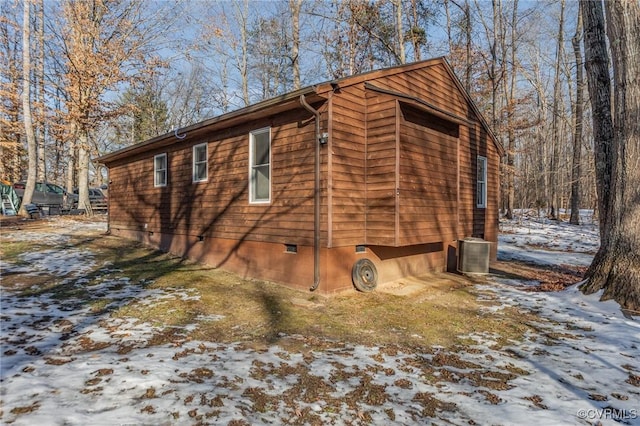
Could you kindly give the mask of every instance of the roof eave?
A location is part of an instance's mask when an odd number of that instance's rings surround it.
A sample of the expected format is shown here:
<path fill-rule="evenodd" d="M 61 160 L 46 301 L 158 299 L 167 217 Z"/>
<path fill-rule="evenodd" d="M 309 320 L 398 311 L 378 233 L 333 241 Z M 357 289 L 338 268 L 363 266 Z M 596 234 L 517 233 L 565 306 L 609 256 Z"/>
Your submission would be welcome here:
<path fill-rule="evenodd" d="M 218 116 L 166 133 L 134 145 L 126 147 L 108 154 L 96 158 L 96 162 L 107 165 L 123 158 L 157 148 L 170 145 L 187 137 L 191 138 L 205 132 L 218 128 L 230 127 L 249 115 L 260 116 L 266 116 L 274 113 L 273 108 L 279 106 L 284 106 L 280 111 L 294 109 L 299 103 L 300 96 L 307 96 L 318 93 L 315 86 L 311 86 L 276 97 Z M 320 95 L 317 99 L 307 99 L 312 103 L 321 100 Z"/>

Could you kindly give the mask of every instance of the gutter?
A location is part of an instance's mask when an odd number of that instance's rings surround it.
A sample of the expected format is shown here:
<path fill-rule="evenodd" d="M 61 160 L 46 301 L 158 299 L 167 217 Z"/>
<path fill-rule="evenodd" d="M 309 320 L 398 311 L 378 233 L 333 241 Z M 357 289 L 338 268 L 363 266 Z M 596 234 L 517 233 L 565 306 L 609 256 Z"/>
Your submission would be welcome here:
<path fill-rule="evenodd" d="M 272 114 L 274 109 L 282 106 L 285 110 L 297 108 L 299 96 L 316 95 L 315 87 L 310 86 L 299 90 L 254 104 L 235 111 L 229 112 L 182 128 L 176 129 L 164 134 L 101 156 L 95 161 L 106 165 L 128 157 L 173 144 L 182 140 L 187 136 L 196 137 L 199 133 L 227 128 L 242 122 L 242 124 L 252 117 Z"/>
<path fill-rule="evenodd" d="M 304 108 L 315 116 L 315 167 L 314 172 L 315 176 L 314 195 L 314 280 L 313 284 L 310 288 L 310 291 L 314 291 L 318 288 L 320 281 L 320 112 L 309 105 L 306 100 L 304 94 L 301 94 L 299 98 L 301 104 Z"/>

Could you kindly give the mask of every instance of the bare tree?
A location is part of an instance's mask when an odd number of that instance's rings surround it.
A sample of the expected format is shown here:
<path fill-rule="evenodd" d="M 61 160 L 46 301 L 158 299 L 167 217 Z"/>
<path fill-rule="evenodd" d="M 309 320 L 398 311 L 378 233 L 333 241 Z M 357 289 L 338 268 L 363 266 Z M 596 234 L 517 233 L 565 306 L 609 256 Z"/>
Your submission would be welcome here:
<path fill-rule="evenodd" d="M 582 16 L 578 11 L 578 21 L 575 34 L 572 40 L 572 44 L 574 52 L 576 69 L 576 96 L 573 110 L 574 114 L 573 152 L 572 165 L 571 188 L 571 198 L 570 205 L 571 209 L 570 224 L 580 225 L 580 216 L 579 212 L 580 206 L 581 157 L 583 129 L 583 108 L 584 98 L 583 94 L 584 88 L 583 63 L 581 50 L 582 30 Z"/>
<path fill-rule="evenodd" d="M 222 77 L 221 86 L 229 91 L 236 89 L 227 85 L 230 77 L 229 68 L 235 70 L 234 77 L 237 76 L 239 80 L 239 94 L 234 97 L 238 98 L 242 106 L 248 106 L 251 102 L 249 79 L 249 29 L 250 12 L 248 0 L 229 2 L 219 2 L 218 7 L 208 12 L 216 15 L 207 18 L 208 22 L 203 25 L 202 37 L 206 42 L 202 49 L 208 54 L 212 54 L 215 59 L 214 69 Z M 225 97 L 226 106 L 222 109 L 228 109 L 231 103 L 229 93 Z M 215 69 L 222 66 L 222 69 Z"/>
<path fill-rule="evenodd" d="M 250 105 L 248 74 L 249 76 L 248 63 L 248 27 L 249 11 L 248 0 L 244 0 L 242 10 L 238 1 L 236 5 L 236 14 L 235 14 L 240 30 L 240 52 L 236 54 L 238 70 L 240 71 L 242 84 L 242 92 L 245 105 Z"/>
<path fill-rule="evenodd" d="M 300 89 L 301 85 L 300 74 L 300 11 L 302 3 L 302 0 L 289 0 L 289 6 L 292 18 L 291 24 L 292 33 L 291 38 L 291 62 L 293 78 L 293 89 L 295 90 Z"/>
<path fill-rule="evenodd" d="M 37 43 L 36 43 L 38 59 L 36 72 L 37 72 L 36 86 L 37 102 L 37 165 L 37 176 L 39 180 L 46 181 L 47 177 L 46 155 L 45 148 L 45 107 L 46 103 L 45 98 L 45 47 L 44 0 L 40 0 L 35 4 L 36 8 L 36 14 L 35 25 L 37 32 Z"/>
<path fill-rule="evenodd" d="M 413 50 L 414 61 L 421 61 L 421 47 L 426 44 L 426 31 L 420 23 L 418 8 L 422 3 L 417 0 L 411 0 L 411 12 L 409 15 L 410 20 L 409 25 L 410 28 L 408 34 Z"/>
<path fill-rule="evenodd" d="M 33 125 L 31 109 L 31 79 L 30 38 L 30 10 L 31 6 L 30 1 L 25 0 L 23 4 L 23 26 L 22 30 L 23 38 L 22 47 L 23 45 L 23 88 L 22 97 L 23 117 L 28 150 L 28 171 L 27 180 L 20 210 L 20 214 L 26 215 L 25 205 L 31 203 L 36 183 L 37 175 L 37 147 Z"/>
<path fill-rule="evenodd" d="M 464 85 L 466 90 L 471 94 L 472 70 L 472 27 L 471 10 L 469 0 L 464 0 L 464 3 L 453 0 L 445 0 L 444 4 L 447 21 L 447 29 L 449 49 L 449 55 L 457 57 L 460 50 L 459 43 L 455 43 L 452 32 L 453 25 L 450 11 L 449 4 L 455 5 L 463 14 L 462 18 L 458 24 L 461 28 L 464 34 Z"/>
<path fill-rule="evenodd" d="M 603 289 L 602 300 L 615 299 L 622 307 L 638 313 L 640 308 L 640 60 L 640 6 L 636 0 L 612 0 L 605 2 L 606 16 L 606 33 L 602 1 L 581 1 L 580 6 L 583 17 L 587 79 L 592 102 L 597 186 L 599 200 L 601 245 L 586 275 L 587 281 L 581 288 L 587 295 Z M 609 70 L 609 57 L 605 35 L 608 36 L 613 66 L 613 109 L 611 103 L 611 90 Z"/>
<path fill-rule="evenodd" d="M 500 63 L 505 61 L 501 57 L 500 46 L 500 41 L 504 39 L 505 35 L 502 8 L 502 0 L 492 0 L 492 18 L 490 22 L 485 18 L 478 0 L 474 0 L 480 21 L 484 29 L 489 51 L 489 57 L 483 54 L 483 59 L 485 63 L 485 71 L 491 86 L 491 104 L 490 120 L 493 129 L 498 131 L 500 102 L 502 99 L 499 95 L 499 90 L 501 82 L 504 77 Z"/>
<path fill-rule="evenodd" d="M 396 41 L 396 48 L 399 62 L 402 64 L 406 63 L 406 55 L 405 51 L 404 40 L 405 36 L 403 28 L 403 17 L 402 0 L 393 0 L 393 4 L 395 11 L 395 19 Z"/>
<path fill-rule="evenodd" d="M 559 211 L 559 182 L 559 172 L 560 146 L 561 142 L 560 133 L 560 112 L 562 103 L 561 82 L 561 67 L 563 58 L 565 1 L 561 0 L 560 5 L 560 15 L 556 51 L 556 58 L 553 97 L 552 116 L 552 153 L 549 174 L 550 184 L 549 182 L 550 191 L 549 204 L 550 208 L 549 215 L 551 219 L 558 219 Z"/>
<path fill-rule="evenodd" d="M 517 63 L 516 56 L 517 44 L 518 0 L 514 0 L 511 19 L 510 42 L 508 48 L 506 45 L 506 35 L 502 37 L 502 49 L 504 57 L 502 61 L 503 76 L 503 88 L 506 105 L 506 117 L 507 145 L 505 163 L 506 187 L 507 185 L 505 216 L 510 219 L 513 218 L 513 214 L 515 197 L 515 163 L 516 141 L 515 117 L 516 103 L 515 95 L 517 72 Z M 508 56 L 511 69 L 507 70 L 507 63 L 506 58 Z"/>

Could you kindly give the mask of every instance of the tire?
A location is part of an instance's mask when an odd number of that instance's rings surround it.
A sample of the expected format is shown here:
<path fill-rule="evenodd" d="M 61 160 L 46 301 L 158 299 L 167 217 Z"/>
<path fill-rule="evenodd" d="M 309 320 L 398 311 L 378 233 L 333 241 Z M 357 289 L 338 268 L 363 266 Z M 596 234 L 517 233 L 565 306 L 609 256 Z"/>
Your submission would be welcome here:
<path fill-rule="evenodd" d="M 352 270 L 352 278 L 354 286 L 360 291 L 365 292 L 371 292 L 377 287 L 378 275 L 375 265 L 370 259 L 361 259 L 354 263 Z"/>

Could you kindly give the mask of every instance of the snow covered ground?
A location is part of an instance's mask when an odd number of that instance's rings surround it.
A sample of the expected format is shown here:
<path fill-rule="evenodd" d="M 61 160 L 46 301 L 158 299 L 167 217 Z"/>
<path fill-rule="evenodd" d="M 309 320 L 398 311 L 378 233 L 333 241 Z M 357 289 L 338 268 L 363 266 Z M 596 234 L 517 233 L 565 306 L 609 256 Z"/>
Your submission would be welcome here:
<path fill-rule="evenodd" d="M 72 299 L 57 299 L 45 294 L 19 298 L 3 289 L 1 303 L 0 423 L 20 425 L 225 424 L 298 424 L 302 419 L 309 424 L 487 424 L 505 425 L 546 424 L 556 425 L 621 424 L 640 425 L 640 318 L 625 318 L 615 302 L 599 302 L 597 295 L 585 297 L 573 286 L 560 293 L 523 292 L 514 281 L 489 276 L 489 283 L 478 286 L 483 298 L 502 302 L 487 305 L 488 314 L 511 307 L 538 314 L 530 319 L 531 330 L 524 340 L 497 345 L 495 333 L 467 336 L 475 343 L 452 350 L 437 347 L 414 350 L 392 346 L 368 347 L 335 342 L 326 349 L 290 352 L 276 345 L 254 350 L 241 343 L 231 344 L 187 340 L 169 345 L 147 345 L 159 326 L 92 312 L 90 308 Z M 524 260 L 544 264 L 588 264 L 597 246 L 597 227 L 589 224 L 576 227 L 535 218 L 502 223 L 499 258 Z M 19 263 L 0 262 L 3 275 L 25 271 L 25 264 L 32 265 L 31 274 L 73 271 L 78 277 L 88 272 L 77 267 L 106 268 L 110 265 L 95 265 L 92 252 L 76 250 L 57 251 L 54 247 L 27 255 Z M 137 300 L 150 304 L 200 296 L 180 289 L 148 290 L 126 284 L 127 276 L 96 283 L 93 294 L 96 299 L 107 297 L 112 308 Z M 2 233 L 2 239 L 56 243 L 56 236 L 26 231 Z M 308 336 L 287 336 L 305 346 Z M 184 334 L 199 324 L 195 323 L 185 327 Z"/>
<path fill-rule="evenodd" d="M 581 225 L 577 227 L 564 222 L 522 215 L 512 221 L 502 221 L 500 233 L 498 260 L 516 260 L 543 265 L 565 265 L 588 266 L 599 246 L 599 237 L 597 224 L 589 211 L 582 211 L 581 216 Z"/>

